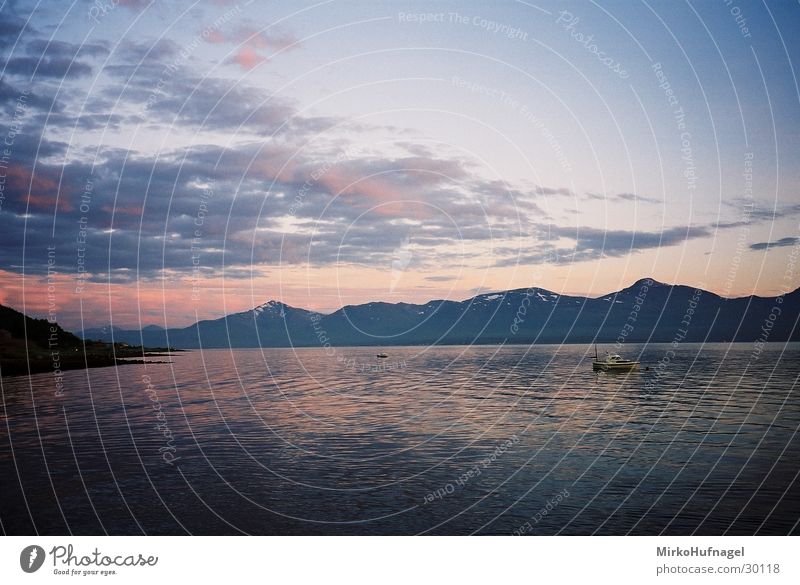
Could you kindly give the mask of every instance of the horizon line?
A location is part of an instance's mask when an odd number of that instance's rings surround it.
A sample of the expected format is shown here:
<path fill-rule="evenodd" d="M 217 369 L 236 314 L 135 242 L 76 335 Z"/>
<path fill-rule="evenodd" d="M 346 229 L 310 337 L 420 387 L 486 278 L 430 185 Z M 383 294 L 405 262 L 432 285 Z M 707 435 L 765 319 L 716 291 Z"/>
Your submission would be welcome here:
<path fill-rule="evenodd" d="M 278 303 L 289 308 L 300 310 L 325 316 L 333 314 L 349 307 L 355 307 L 377 303 L 392 305 L 404 304 L 417 306 L 421 306 L 434 302 L 447 302 L 462 303 L 485 295 L 498 294 L 502 295 L 510 293 L 528 290 L 539 290 L 565 297 L 580 298 L 595 300 L 611 295 L 617 294 L 638 284 L 649 280 L 655 285 L 692 288 L 726 299 L 738 299 L 752 297 L 767 299 L 780 297 L 797 292 L 800 287 L 791 290 L 787 290 L 771 296 L 764 296 L 757 294 L 744 294 L 737 296 L 723 295 L 704 288 L 705 285 L 696 285 L 677 283 L 667 283 L 651 277 L 642 277 L 635 280 L 630 284 L 619 289 L 596 295 L 589 295 L 582 293 L 569 293 L 559 292 L 533 285 L 519 288 L 500 290 L 490 290 L 476 293 L 460 300 L 433 298 L 422 303 L 399 301 L 395 302 L 380 300 L 373 300 L 360 303 L 342 305 L 338 308 L 328 311 L 314 310 L 289 304 L 283 301 L 273 298 L 250 308 L 213 317 L 200 318 L 186 325 L 174 325 L 167 328 L 182 328 L 189 327 L 203 321 L 215 320 L 232 315 L 250 312 L 271 303 Z M 117 327 L 111 322 L 107 324 L 80 328 L 75 330 L 99 329 L 109 327 L 125 330 L 125 327 Z M 5 306 L 32 318 L 47 318 L 47 316 L 40 317 L 33 313 L 29 314 L 13 306 L 0 304 L 0 306 Z M 168 329 L 158 323 L 141 323 L 138 330 L 153 326 L 163 329 Z"/>

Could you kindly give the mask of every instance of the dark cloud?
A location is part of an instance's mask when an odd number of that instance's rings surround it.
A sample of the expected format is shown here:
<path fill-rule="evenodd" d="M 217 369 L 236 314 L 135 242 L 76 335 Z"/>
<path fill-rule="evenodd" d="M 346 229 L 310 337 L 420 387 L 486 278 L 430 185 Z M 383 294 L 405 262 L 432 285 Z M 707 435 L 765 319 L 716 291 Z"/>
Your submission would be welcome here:
<path fill-rule="evenodd" d="M 800 238 L 794 237 L 785 237 L 778 240 L 770 242 L 762 242 L 751 244 L 750 247 L 753 250 L 768 250 L 772 248 L 779 247 L 785 247 L 792 246 L 800 242 Z"/>
<path fill-rule="evenodd" d="M 26 27 L 26 20 L 17 16 L 4 11 L 0 20 L 0 49 L 13 46 L 19 42 L 20 34 Z M 28 34 L 35 34 L 36 31 L 28 24 Z"/>
<path fill-rule="evenodd" d="M 114 54 L 115 61 L 130 64 L 134 67 L 141 66 L 147 64 L 166 64 L 180 55 L 181 47 L 178 43 L 166 38 L 160 38 L 151 42 L 139 41 L 125 40 L 115 49 Z"/>
<path fill-rule="evenodd" d="M 62 58 L 76 59 L 80 57 L 101 57 L 109 54 L 109 45 L 105 42 L 96 42 L 80 44 L 57 40 L 36 39 L 27 43 L 24 50 L 31 56 L 49 58 L 57 57 Z"/>
<path fill-rule="evenodd" d="M 138 11 L 149 6 L 153 4 L 154 0 L 119 0 L 119 5 L 120 5 L 134 11 Z"/>
<path fill-rule="evenodd" d="M 250 130 L 269 135 L 290 130 L 296 111 L 290 104 L 277 100 L 270 100 L 266 92 L 253 88 L 232 84 L 229 80 L 210 78 L 205 79 L 193 78 L 179 78 L 167 83 L 165 87 L 147 110 L 146 117 L 154 116 L 166 121 L 207 129 L 237 131 Z"/>
<path fill-rule="evenodd" d="M 800 203 L 795 203 L 791 204 L 779 204 L 772 208 L 755 206 L 750 213 L 750 217 L 757 219 L 771 220 L 800 215 Z"/>
<path fill-rule="evenodd" d="M 484 205 L 491 206 L 493 212 L 503 211 L 509 217 L 517 216 L 517 217 L 535 214 L 539 220 L 550 218 L 536 202 L 541 196 L 541 188 L 537 188 L 531 191 L 525 191 L 512 187 L 506 181 L 494 180 L 492 181 L 479 181 L 471 184 L 468 196 L 481 198 Z"/>
<path fill-rule="evenodd" d="M 727 207 L 736 209 L 743 215 L 748 217 L 753 220 L 767 220 L 767 221 L 800 215 L 800 203 L 781 204 L 776 202 L 771 204 L 761 201 L 738 197 L 722 203 Z"/>
<path fill-rule="evenodd" d="M 708 227 L 700 226 L 676 227 L 654 232 L 621 230 L 609 230 L 587 227 L 573 228 L 569 227 L 549 226 L 545 229 L 548 234 L 577 241 L 575 248 L 578 252 L 589 251 L 600 253 L 610 256 L 626 255 L 629 251 L 671 246 L 696 238 L 710 236 L 712 232 Z"/>
<path fill-rule="evenodd" d="M 439 276 L 433 275 L 435 276 L 426 276 L 425 279 L 426 281 L 437 282 L 446 282 L 456 280 L 456 277 L 450 276 Z"/>
<path fill-rule="evenodd" d="M 513 266 L 519 264 L 534 264 L 545 263 L 560 264 L 586 261 L 607 257 L 618 257 L 643 250 L 677 245 L 693 239 L 711 236 L 718 226 L 697 226 L 675 227 L 657 231 L 639 231 L 604 229 L 589 227 L 566 227 L 540 224 L 534 234 L 534 242 L 518 249 L 503 248 L 496 251 L 500 257 L 495 266 Z M 574 246 L 558 248 L 555 243 L 561 238 L 574 241 Z"/>
<path fill-rule="evenodd" d="M 326 131 L 341 123 L 340 118 L 301 116 L 292 102 L 272 95 L 266 90 L 222 78 L 186 76 L 181 64 L 175 65 L 156 59 L 150 62 L 137 64 L 109 65 L 103 71 L 119 82 L 102 91 L 99 97 L 112 103 L 120 103 L 120 110 L 133 109 L 136 116 L 134 120 L 141 124 L 162 124 L 186 126 L 198 130 L 218 130 L 235 133 L 252 133 L 262 136 L 305 136 Z"/>
<path fill-rule="evenodd" d="M 0 102 L 10 116 L 14 116 L 14 111 L 22 105 L 25 109 L 32 108 L 46 111 L 59 112 L 63 111 L 63 106 L 55 100 L 54 96 L 45 94 L 46 89 L 41 90 L 38 88 L 34 91 L 31 87 L 27 87 L 22 88 L 12 84 L 4 78 L 0 78 Z"/>
<path fill-rule="evenodd" d="M 88 65 L 70 58 L 54 57 L 17 57 L 8 60 L 5 69 L 6 73 L 29 77 L 63 78 L 67 76 L 74 77 L 79 77 L 91 75 L 93 69 Z"/>
<path fill-rule="evenodd" d="M 102 113 L 94 114 L 84 113 L 77 119 L 76 128 L 85 131 L 100 130 L 120 129 L 122 125 L 131 119 L 127 116 L 118 114 L 106 113 Z"/>

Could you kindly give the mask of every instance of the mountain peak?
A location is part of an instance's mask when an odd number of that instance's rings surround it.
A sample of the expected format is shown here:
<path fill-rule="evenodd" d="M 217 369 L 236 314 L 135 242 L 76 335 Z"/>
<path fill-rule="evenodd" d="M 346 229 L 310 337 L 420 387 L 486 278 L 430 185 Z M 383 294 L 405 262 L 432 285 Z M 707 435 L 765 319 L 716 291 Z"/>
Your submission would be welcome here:
<path fill-rule="evenodd" d="M 661 282 L 652 277 L 642 278 L 633 283 L 629 288 L 636 288 L 647 285 L 652 288 L 655 287 L 668 287 L 673 286 L 662 282 Z"/>
<path fill-rule="evenodd" d="M 256 307 L 252 311 L 255 316 L 258 316 L 265 313 L 270 314 L 278 313 L 282 313 L 284 309 L 289 307 L 283 303 L 279 301 L 274 300 L 270 300 Z"/>
<path fill-rule="evenodd" d="M 286 306 L 285 304 L 280 301 L 274 300 L 270 300 L 262 304 L 255 308 L 262 308 L 278 306 Z"/>

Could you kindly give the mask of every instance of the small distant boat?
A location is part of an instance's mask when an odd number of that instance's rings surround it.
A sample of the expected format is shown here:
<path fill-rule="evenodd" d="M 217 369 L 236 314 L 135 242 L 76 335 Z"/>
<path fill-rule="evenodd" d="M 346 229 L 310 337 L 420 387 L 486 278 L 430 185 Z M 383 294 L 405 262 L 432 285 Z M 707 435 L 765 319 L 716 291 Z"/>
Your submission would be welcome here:
<path fill-rule="evenodd" d="M 640 362 L 636 361 L 627 360 L 623 358 L 618 354 L 606 351 L 605 359 L 601 360 L 598 358 L 596 345 L 595 348 L 595 358 L 592 363 L 593 371 L 629 371 L 638 369 L 640 366 Z"/>
<path fill-rule="evenodd" d="M 377 356 L 375 357 L 382 359 L 387 358 L 390 356 L 386 353 L 379 353 L 375 355 Z"/>

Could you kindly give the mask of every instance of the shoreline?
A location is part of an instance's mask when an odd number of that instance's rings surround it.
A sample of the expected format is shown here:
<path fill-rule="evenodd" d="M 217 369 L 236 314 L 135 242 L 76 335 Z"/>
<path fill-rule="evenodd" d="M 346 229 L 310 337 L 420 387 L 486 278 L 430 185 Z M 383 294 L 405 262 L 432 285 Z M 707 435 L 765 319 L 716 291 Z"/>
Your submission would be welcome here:
<path fill-rule="evenodd" d="M 135 348 L 140 351 L 119 351 L 115 354 L 104 354 L 78 353 L 77 355 L 61 356 L 58 361 L 58 367 L 54 368 L 53 359 L 49 356 L 30 359 L 23 357 L 0 358 L 0 377 L 5 378 L 36 375 L 37 374 L 116 366 L 130 364 L 171 364 L 173 361 L 147 361 L 142 358 L 155 357 L 172 357 L 173 353 L 184 352 L 188 350 L 163 348 L 144 348 L 144 352 L 139 348 Z"/>

